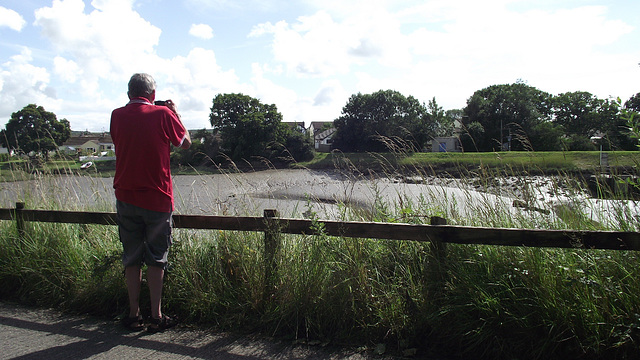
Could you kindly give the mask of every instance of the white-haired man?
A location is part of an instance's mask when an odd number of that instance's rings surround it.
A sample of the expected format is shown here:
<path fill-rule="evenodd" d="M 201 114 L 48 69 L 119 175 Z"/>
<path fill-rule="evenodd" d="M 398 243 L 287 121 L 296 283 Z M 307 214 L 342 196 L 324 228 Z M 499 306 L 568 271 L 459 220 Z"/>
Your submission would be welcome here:
<path fill-rule="evenodd" d="M 161 304 L 163 281 L 171 239 L 172 213 L 174 208 L 170 166 L 170 153 L 171 145 L 187 149 L 191 144 L 190 136 L 181 121 L 175 105 L 171 100 L 167 100 L 164 106 L 154 105 L 156 84 L 150 74 L 133 74 L 128 84 L 128 95 L 130 100 L 126 106 L 116 109 L 112 112 L 110 128 L 116 155 L 116 171 L 113 185 L 115 190 L 119 236 L 123 246 L 123 262 L 130 306 L 129 314 L 122 323 L 131 330 L 138 331 L 144 329 L 144 322 L 141 315 L 139 303 L 143 264 L 147 264 L 147 281 L 150 293 L 151 316 L 147 330 L 151 332 L 162 331 L 175 325 L 175 320 L 162 313 Z"/>

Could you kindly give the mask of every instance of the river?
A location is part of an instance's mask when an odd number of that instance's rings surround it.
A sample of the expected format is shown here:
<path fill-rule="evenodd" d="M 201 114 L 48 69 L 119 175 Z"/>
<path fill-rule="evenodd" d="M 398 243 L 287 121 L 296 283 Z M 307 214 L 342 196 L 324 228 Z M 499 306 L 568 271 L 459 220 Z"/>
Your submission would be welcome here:
<path fill-rule="evenodd" d="M 373 215 L 384 209 L 395 221 L 410 222 L 428 222 L 428 217 L 434 215 L 455 219 L 460 223 L 491 226 L 510 218 L 516 227 L 520 221 L 525 224 L 548 224 L 566 216 L 568 210 L 577 211 L 595 224 L 604 223 L 619 229 L 621 222 L 638 222 L 640 212 L 636 202 L 592 199 L 586 192 L 551 177 L 537 177 L 494 179 L 490 186 L 479 186 L 480 181 L 464 181 L 437 177 L 395 178 L 357 178 L 334 171 L 288 170 L 268 170 L 252 172 L 205 175 L 183 175 L 173 177 L 176 214 L 261 216 L 264 209 L 277 209 L 282 217 L 339 220 L 347 219 L 369 221 Z M 28 208 L 72 210 L 116 211 L 111 179 L 86 176 L 49 177 L 36 180 L 0 183 L 0 207 L 13 207 L 17 201 L 26 202 Z"/>

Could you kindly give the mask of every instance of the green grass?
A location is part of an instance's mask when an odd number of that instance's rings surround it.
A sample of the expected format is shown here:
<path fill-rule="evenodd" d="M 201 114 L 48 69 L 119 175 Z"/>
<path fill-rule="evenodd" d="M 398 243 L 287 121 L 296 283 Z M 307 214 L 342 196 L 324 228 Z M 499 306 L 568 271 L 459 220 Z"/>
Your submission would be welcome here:
<path fill-rule="evenodd" d="M 299 164 L 299 166 L 309 168 L 334 168 L 346 163 L 351 164 L 354 168 L 363 169 L 373 168 L 380 169 L 385 165 L 395 168 L 407 168 L 412 171 L 419 170 L 436 170 L 436 172 L 465 173 L 482 167 L 500 171 L 548 174 L 557 173 L 580 172 L 594 172 L 600 168 L 600 153 L 596 151 L 587 152 L 510 152 L 488 153 L 391 153 L 384 154 L 354 153 L 345 154 L 339 153 L 327 153 L 317 154 L 312 161 Z M 640 152 L 630 151 L 619 151 L 617 152 L 607 152 L 610 166 L 616 168 L 628 168 L 635 169 L 640 163 Z"/>
<path fill-rule="evenodd" d="M 498 359 L 635 358 L 640 344 L 640 255 L 636 252 L 459 245 L 447 245 L 443 277 L 434 277 L 430 269 L 436 262 L 428 243 L 323 236 L 282 235 L 278 255 L 274 290 L 264 297 L 263 235 L 259 233 L 174 229 L 174 245 L 170 253 L 171 267 L 166 280 L 163 302 L 168 312 L 177 314 L 188 323 L 234 331 L 256 331 L 288 339 L 305 339 L 336 344 L 355 344 L 373 347 L 382 342 L 397 352 L 417 350 L 421 357 L 433 352 L 471 359 Z M 126 312 L 127 296 L 119 257 L 121 252 L 116 226 L 29 223 L 25 237 L 19 237 L 11 221 L 0 222 L 0 299 L 112 317 Z M 474 154 L 456 154 L 374 155 L 323 155 L 315 161 L 331 163 L 342 171 L 357 170 L 354 164 L 373 162 L 376 169 L 387 171 L 414 169 L 412 175 L 425 176 L 436 161 L 467 169 L 473 166 L 482 169 L 479 182 L 487 186 L 510 169 L 535 168 L 584 169 L 599 165 L 599 153 L 541 153 L 533 157 L 523 153 Z M 427 216 L 444 215 L 452 224 L 532 228 L 561 228 L 590 229 L 594 226 L 578 207 L 568 207 L 562 219 L 541 216 L 513 216 L 507 204 L 476 204 L 470 216 L 462 216 L 454 210 L 461 205 L 426 194 L 415 202 L 399 195 L 400 202 L 389 204 L 379 202 L 367 212 L 353 210 L 344 205 L 344 220 L 423 222 Z M 47 189 L 57 177 L 41 174 L 40 185 L 26 200 L 34 208 L 68 208 L 69 204 L 58 204 Z M 621 207 L 614 222 L 598 225 L 598 229 L 638 231 L 639 221 Z M 635 153 L 616 153 L 615 162 L 633 167 Z M 566 174 L 557 183 L 572 183 Z M 104 210 L 104 204 L 86 210 Z"/>
<path fill-rule="evenodd" d="M 511 173 L 548 174 L 583 172 L 588 173 L 600 171 L 600 153 L 596 151 L 583 151 L 581 152 L 510 152 L 488 153 L 415 153 L 397 152 L 379 154 L 367 153 L 316 153 L 313 160 L 294 164 L 292 167 L 314 169 L 339 169 L 364 172 L 373 170 L 383 172 L 391 170 L 412 171 L 465 175 L 481 168 Z M 0 181 L 13 181 L 33 178 L 33 172 L 84 173 L 96 176 L 113 176 L 115 171 L 115 161 L 98 161 L 87 171 L 80 170 L 81 161 L 63 160 L 51 161 L 40 167 L 35 167 L 25 160 L 14 160 L 0 163 Z M 640 163 L 640 152 L 632 151 L 607 152 L 609 165 L 613 170 L 635 171 Z M 173 169 L 173 175 L 189 175 L 221 172 L 221 168 L 204 166 L 197 168 L 186 166 L 178 166 Z"/>

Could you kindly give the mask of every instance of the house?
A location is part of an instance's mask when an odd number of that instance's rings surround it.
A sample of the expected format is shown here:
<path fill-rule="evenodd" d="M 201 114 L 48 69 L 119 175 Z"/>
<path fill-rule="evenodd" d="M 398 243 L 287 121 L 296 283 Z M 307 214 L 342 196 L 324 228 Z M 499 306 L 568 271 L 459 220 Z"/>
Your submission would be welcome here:
<path fill-rule="evenodd" d="M 100 133 L 96 134 L 88 133 L 83 133 L 82 135 L 69 138 L 60 148 L 61 151 L 70 154 L 76 154 L 89 155 L 97 153 L 106 153 L 110 151 L 116 151 L 112 140 L 110 134 L 106 133 Z"/>
<path fill-rule="evenodd" d="M 462 146 L 460 141 L 458 137 L 435 137 L 432 141 L 432 152 L 462 152 Z"/>
<path fill-rule="evenodd" d="M 312 137 L 316 134 L 325 130 L 329 128 L 333 127 L 333 121 L 312 121 L 310 124 L 309 129 L 309 133 Z"/>
<path fill-rule="evenodd" d="M 332 127 L 323 131 L 319 133 L 314 136 L 314 147 L 316 151 L 321 152 L 330 152 L 332 149 L 333 136 L 337 129 Z"/>
<path fill-rule="evenodd" d="M 333 121 L 315 121 L 310 123 L 309 132 L 314 141 L 314 147 L 316 151 L 321 152 L 330 152 L 332 148 L 332 140 L 335 133 L 336 129 L 333 125 Z"/>
<path fill-rule="evenodd" d="M 306 130 L 304 122 L 283 122 L 283 124 L 291 128 L 292 129 L 304 134 L 306 133 Z"/>

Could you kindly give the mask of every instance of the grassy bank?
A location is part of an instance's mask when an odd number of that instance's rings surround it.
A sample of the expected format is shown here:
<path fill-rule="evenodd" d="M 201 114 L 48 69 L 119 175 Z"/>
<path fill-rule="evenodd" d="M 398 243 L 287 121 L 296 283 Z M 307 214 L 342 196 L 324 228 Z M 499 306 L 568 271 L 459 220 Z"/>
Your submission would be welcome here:
<path fill-rule="evenodd" d="M 511 152 L 489 153 L 411 153 L 401 152 L 377 154 L 369 153 L 316 153 L 313 160 L 294 164 L 281 164 L 280 166 L 313 169 L 339 169 L 354 170 L 366 173 L 371 171 L 382 172 L 397 171 L 426 173 L 430 175 L 444 174 L 459 177 L 468 175 L 478 171 L 488 171 L 492 173 L 523 174 L 557 174 L 578 173 L 587 174 L 601 171 L 600 152 L 594 151 L 581 152 Z M 33 179 L 38 173 L 85 174 L 96 176 L 113 176 L 115 169 L 115 161 L 96 161 L 93 166 L 86 170 L 80 169 L 82 162 L 62 159 L 35 166 L 24 159 L 0 163 L 0 181 L 9 181 Z M 640 165 L 640 152 L 634 151 L 606 152 L 608 167 L 615 173 L 635 173 Z M 175 175 L 203 174 L 221 171 L 221 167 L 206 165 L 196 167 L 176 165 L 172 170 Z M 222 171 L 234 170 L 251 171 L 279 166 L 260 160 L 254 164 L 247 163 L 233 164 Z"/>
<path fill-rule="evenodd" d="M 343 167 L 345 163 L 361 170 L 371 169 L 382 170 L 395 169 L 399 170 L 425 172 L 433 174 L 440 174 L 445 173 L 457 176 L 463 176 L 481 169 L 487 170 L 492 173 L 556 174 L 561 173 L 591 173 L 601 171 L 600 152 L 594 151 L 585 151 L 581 152 L 511 152 L 489 153 L 401 153 L 374 154 L 366 153 L 327 153 L 317 154 L 312 161 L 299 164 L 299 166 L 312 169 Z M 640 152 L 634 151 L 620 151 L 618 152 L 605 152 L 609 167 L 616 172 L 631 172 L 636 171 L 640 162 Z"/>
<path fill-rule="evenodd" d="M 578 249 L 561 250 L 463 245 L 450 245 L 447 249 L 447 267 L 443 286 L 436 289 L 427 269 L 432 260 L 427 243 L 344 238 L 326 236 L 284 236 L 277 258 L 276 291 L 263 301 L 263 234 L 227 231 L 199 231 L 176 228 L 164 298 L 167 310 L 189 323 L 236 331 L 257 331 L 283 338 L 371 346 L 386 344 L 388 351 L 425 356 L 432 352 L 472 359 L 498 359 L 635 358 L 640 341 L 640 274 L 637 252 L 601 251 Z M 120 247 L 115 226 L 90 226 L 29 223 L 25 237 L 19 237 L 12 222 L 0 222 L 0 298 L 41 306 L 53 306 L 71 311 L 113 316 L 126 312 L 127 298 L 120 261 Z M 426 175 L 437 157 L 445 158 L 444 164 L 457 164 L 459 174 L 472 167 L 482 167 L 487 183 L 504 172 L 500 166 L 506 162 L 516 169 L 527 157 L 523 154 L 476 154 L 482 158 L 468 164 L 468 157 L 455 154 L 417 154 L 413 156 L 329 155 L 316 160 L 343 170 L 384 169 L 385 173 L 412 169 L 415 176 Z M 478 205 L 472 218 L 455 216 L 455 212 L 445 213 L 452 223 L 512 227 L 593 229 L 593 225 L 579 207 L 566 208 L 562 220 L 543 215 L 514 217 L 508 203 L 488 209 Z M 427 216 L 445 214 L 442 200 L 425 195 L 420 201 L 396 205 L 380 203 L 363 220 L 421 222 Z M 602 229 L 639 228 L 639 222 L 621 202 L 617 223 L 600 225 Z M 27 202 L 38 209 L 59 207 L 47 201 L 47 188 L 41 185 Z M 598 165 L 599 154 L 585 154 L 586 160 L 571 159 L 585 170 Z M 345 205 L 344 220 L 361 219 L 365 215 L 353 212 Z M 371 165 L 358 169 L 359 158 Z M 552 164 L 553 153 L 541 164 Z"/>

